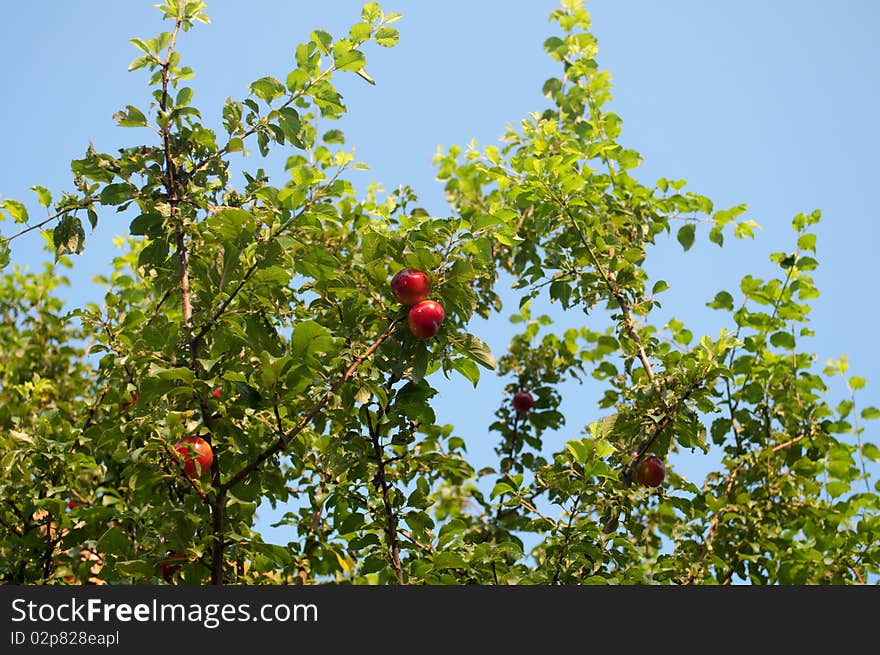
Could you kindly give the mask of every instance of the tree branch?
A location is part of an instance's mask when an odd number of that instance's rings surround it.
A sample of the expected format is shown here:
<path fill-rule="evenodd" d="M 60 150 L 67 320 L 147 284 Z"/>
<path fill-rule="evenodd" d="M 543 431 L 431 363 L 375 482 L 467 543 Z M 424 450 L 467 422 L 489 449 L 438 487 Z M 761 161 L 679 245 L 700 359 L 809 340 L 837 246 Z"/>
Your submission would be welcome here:
<path fill-rule="evenodd" d="M 278 438 L 275 443 L 219 486 L 220 490 L 226 492 L 256 470 L 267 460 L 284 449 L 310 422 L 327 404 L 345 382 L 349 380 L 363 363 L 376 352 L 381 345 L 392 333 L 396 325 L 402 318 L 402 314 L 392 319 L 387 327 L 371 346 L 361 355 L 356 358 L 348 368 L 319 399 L 309 408 L 293 428 Z"/>

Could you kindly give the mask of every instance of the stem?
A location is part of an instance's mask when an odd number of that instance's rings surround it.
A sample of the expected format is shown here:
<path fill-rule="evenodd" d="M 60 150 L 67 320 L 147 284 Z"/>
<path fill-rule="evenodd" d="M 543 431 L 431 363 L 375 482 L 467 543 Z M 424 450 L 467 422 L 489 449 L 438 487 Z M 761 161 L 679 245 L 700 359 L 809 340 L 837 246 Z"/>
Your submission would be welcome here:
<path fill-rule="evenodd" d="M 188 253 L 185 229 L 177 210 L 180 200 L 176 168 L 173 157 L 170 131 L 171 121 L 167 119 L 161 127 L 161 132 L 165 162 L 165 184 L 169 205 L 169 216 L 173 221 L 176 217 L 175 231 L 176 251 L 179 270 L 183 321 L 186 332 L 189 333 L 192 327 L 192 307 L 190 283 L 188 267 Z M 177 35 L 182 23 L 182 18 L 178 17 L 176 21 L 161 69 L 161 88 L 160 113 L 165 115 L 168 110 L 168 92 L 171 56 L 173 52 Z"/>
<path fill-rule="evenodd" d="M 387 521 L 386 534 L 388 541 L 389 557 L 399 585 L 405 585 L 400 559 L 398 535 L 397 516 L 390 499 L 390 487 L 386 474 L 380 431 L 380 423 L 385 411 L 384 407 L 380 406 L 374 426 L 370 420 L 367 412 L 367 425 L 377 464 L 376 480 L 381 488 L 382 500 Z"/>
<path fill-rule="evenodd" d="M 565 530 L 564 539 L 559 555 L 555 572 L 553 577 L 552 584 L 555 585 L 559 583 L 563 562 L 565 557 L 570 538 L 571 531 L 577 511 L 582 499 L 582 494 L 578 494 L 574 504 L 569 515 L 569 520 Z"/>

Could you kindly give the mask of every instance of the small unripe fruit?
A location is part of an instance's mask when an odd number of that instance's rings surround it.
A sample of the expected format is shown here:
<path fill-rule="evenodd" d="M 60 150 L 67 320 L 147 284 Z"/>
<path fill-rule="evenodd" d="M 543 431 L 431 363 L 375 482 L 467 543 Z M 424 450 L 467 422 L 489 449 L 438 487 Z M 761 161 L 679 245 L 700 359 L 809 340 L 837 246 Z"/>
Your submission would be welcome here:
<path fill-rule="evenodd" d="M 655 455 L 649 455 L 642 460 L 637 466 L 636 471 L 636 479 L 640 484 L 650 487 L 656 487 L 663 483 L 666 473 L 665 467 L 661 459 Z"/>
<path fill-rule="evenodd" d="M 411 332 L 419 339 L 426 339 L 434 336 L 438 331 L 445 316 L 445 311 L 441 305 L 437 302 L 432 300 L 423 300 L 411 308 L 408 315 L 408 322 Z"/>
<path fill-rule="evenodd" d="M 183 459 L 184 463 L 184 470 L 187 476 L 191 478 L 200 477 L 209 471 L 213 460 L 213 453 L 210 444 L 202 438 L 197 436 L 191 436 L 180 440 L 174 447 L 179 457 Z"/>
<path fill-rule="evenodd" d="M 525 414 L 533 407 L 534 403 L 533 398 L 529 392 L 520 390 L 515 393 L 512 400 L 512 404 L 516 411 L 521 414 Z"/>
<path fill-rule="evenodd" d="M 392 294 L 397 301 L 404 305 L 409 306 L 414 305 L 426 299 L 430 292 L 431 288 L 430 281 L 426 273 L 419 270 L 408 268 L 404 268 L 397 272 L 392 278 L 390 285 Z"/>

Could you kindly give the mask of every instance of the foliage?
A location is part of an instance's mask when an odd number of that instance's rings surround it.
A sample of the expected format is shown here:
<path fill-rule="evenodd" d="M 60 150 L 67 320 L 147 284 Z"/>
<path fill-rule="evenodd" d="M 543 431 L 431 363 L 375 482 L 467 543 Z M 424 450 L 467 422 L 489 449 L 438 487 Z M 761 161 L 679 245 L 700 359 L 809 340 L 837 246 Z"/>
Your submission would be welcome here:
<path fill-rule="evenodd" d="M 577 0 L 567 0 L 550 16 L 560 31 L 543 44 L 560 69 L 542 88 L 551 105 L 506 131 L 502 147 L 449 148 L 435 159 L 453 215 L 429 216 L 411 189 L 356 191 L 346 174 L 359 167 L 338 128 L 319 133 L 318 120 L 336 120 L 347 111 L 333 79 L 348 71 L 370 83 L 364 50 L 397 44 L 396 15 L 370 2 L 344 38 L 317 29 L 296 50 L 296 67 L 282 80 L 266 76 L 251 83 L 247 98 L 224 103 L 222 132 L 204 124 L 176 46 L 183 32 L 208 19 L 201 1 L 169 0 L 159 7 L 173 28 L 152 39 L 132 39 L 139 53 L 129 69 L 147 73 L 154 103 L 149 111 L 128 104 L 114 116 L 119 126 L 145 130 L 151 141 L 111 154 L 89 149 L 71 165 L 75 189 L 54 202 L 48 188 L 33 187 L 50 218 L 32 225 L 25 203 L 4 199 L 0 215 L 26 227 L 0 241 L 0 264 L 9 264 L 9 241 L 39 227 L 57 258 L 39 275 L 15 267 L 3 276 L 0 371 L 0 526 L 0 576 L 8 583 L 162 583 L 162 562 L 176 557 L 170 583 L 532 584 L 861 583 L 878 574 L 878 500 L 865 463 L 880 456 L 859 422 L 880 417 L 877 408 L 856 409 L 854 394 L 866 381 L 848 376 L 845 357 L 820 369 L 804 343 L 809 336 L 818 211 L 794 217 L 795 246 L 772 256 L 779 273 L 771 280 L 744 276 L 738 292 L 720 290 L 708 306 L 729 315 L 729 330 L 697 338 L 681 321 L 653 322 L 666 281 L 649 279 L 643 264 L 656 240 L 672 235 L 688 251 L 705 224 L 710 247 L 755 233 L 744 206 L 720 210 L 676 179 L 645 186 L 633 175 L 641 156 L 617 143 L 623 120 L 608 110 L 610 76 L 598 68 L 589 15 Z M 474 471 L 461 438 L 432 411 L 432 376 L 442 373 L 476 386 L 486 369 L 507 377 L 509 393 L 496 412 L 498 466 Z M 64 311 L 54 292 L 71 257 L 85 249 L 85 228 L 130 207 L 136 214 L 106 277 L 104 303 Z M 406 310 L 391 299 L 387 281 L 404 265 L 428 272 L 447 316 L 436 338 L 417 340 L 406 328 Z M 604 417 L 549 455 L 543 438 L 563 425 L 560 383 L 592 377 L 606 387 L 596 402 Z M 502 311 L 496 284 L 505 274 L 515 278 L 522 299 L 513 319 L 522 329 L 498 361 L 468 323 Z M 669 462 L 680 449 L 722 450 L 724 466 L 697 486 L 678 476 Z M 275 187 L 262 169 L 244 173 L 244 185 L 234 187 L 232 170 L 254 145 L 261 154 L 287 147 L 286 183 Z M 547 296 L 566 311 L 611 319 L 608 330 L 572 329 L 556 334 L 550 317 L 532 315 L 532 300 Z M 203 477 L 186 477 L 173 445 L 192 434 L 206 438 L 215 453 Z M 266 543 L 254 525 L 260 502 L 292 505 L 283 521 L 292 535 L 288 544 Z M 651 490 L 634 484 L 635 463 L 651 452 L 667 461 L 667 483 Z M 513 410 L 508 399 L 518 388 L 531 391 L 536 406 L 524 415 Z M 851 397 L 833 405 L 828 383 L 843 376 Z"/>

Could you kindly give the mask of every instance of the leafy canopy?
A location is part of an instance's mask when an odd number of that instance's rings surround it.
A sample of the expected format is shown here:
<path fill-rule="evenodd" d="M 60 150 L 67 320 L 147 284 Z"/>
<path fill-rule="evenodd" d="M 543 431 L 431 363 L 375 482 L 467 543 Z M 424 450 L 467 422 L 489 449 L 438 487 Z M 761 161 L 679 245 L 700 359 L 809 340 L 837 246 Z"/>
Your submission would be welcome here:
<path fill-rule="evenodd" d="M 138 55 L 128 68 L 145 77 L 153 98 L 149 109 L 126 103 L 113 117 L 120 127 L 136 130 L 135 145 L 113 154 L 89 149 L 71 164 L 73 191 L 32 187 L 49 218 L 33 223 L 24 202 L 3 199 L 0 216 L 18 225 L 0 243 L 0 466 L 0 580 L 19 583 L 314 583 L 571 584 L 862 583 L 878 573 L 878 487 L 867 471 L 880 450 L 863 437 L 863 422 L 880 417 L 880 410 L 855 404 L 865 380 L 848 376 L 845 356 L 821 368 L 808 348 L 819 211 L 795 216 L 793 243 L 771 257 L 778 271 L 771 280 L 745 275 L 738 290 L 720 290 L 708 304 L 729 322 L 721 334 L 699 336 L 675 318 L 659 326 L 655 314 L 668 282 L 648 277 L 644 264 L 654 244 L 673 235 L 684 249 L 723 246 L 727 238 L 751 238 L 757 228 L 742 205 L 721 209 L 674 178 L 647 185 L 635 176 L 641 156 L 618 143 L 623 120 L 609 109 L 611 77 L 599 68 L 589 15 L 578 0 L 566 0 L 551 16 L 556 33 L 543 43 L 559 72 L 542 86 L 549 105 L 505 131 L 500 146 L 453 148 L 437 153 L 436 166 L 450 205 L 450 216 L 429 216 L 411 188 L 356 190 L 347 174 L 360 168 L 340 129 L 318 129 L 347 112 L 335 79 L 351 73 L 372 84 L 366 54 L 398 43 L 398 15 L 369 2 L 346 35 L 313 30 L 284 80 L 264 76 L 222 107 L 222 126 L 211 126 L 193 103 L 192 70 L 181 61 L 177 40 L 198 23 L 209 23 L 202 1 L 167 0 L 159 7 L 170 29 L 150 39 L 131 39 Z M 508 381 L 489 430 L 497 441 L 497 465 L 476 471 L 454 426 L 439 423 L 431 405 L 439 373 L 476 387 L 488 370 Z M 130 234 L 99 283 L 107 289 L 103 301 L 64 312 L 56 292 L 73 260 L 107 216 L 130 210 Z M 415 339 L 388 288 L 389 278 L 403 266 L 426 271 L 446 317 L 436 338 Z M 563 382 L 598 380 L 597 419 L 564 444 L 544 443 L 567 420 L 559 410 Z M 467 332 L 471 318 L 504 312 L 497 284 L 512 276 L 520 301 L 511 318 L 521 329 L 497 360 L 479 335 Z M 56 259 L 37 273 L 10 264 L 10 242 L 39 228 Z M 675 473 L 675 455 L 682 449 L 723 452 L 722 466 L 697 486 Z M 174 444 L 191 435 L 203 437 L 214 451 L 209 470 L 187 476 Z M 267 543 L 255 527 L 259 504 L 291 507 L 279 524 L 289 528 L 289 543 Z M 274 184 L 262 168 L 233 175 L 251 153 L 286 152 L 282 184 Z M 665 460 L 667 479 L 655 490 L 637 484 L 634 467 L 651 453 Z M 554 320 L 530 309 L 539 297 L 583 318 L 584 327 L 554 331 Z M 530 391 L 535 407 L 520 414 L 509 403 L 516 390 Z M 834 405 L 830 385 L 839 376 L 848 396 Z"/>

